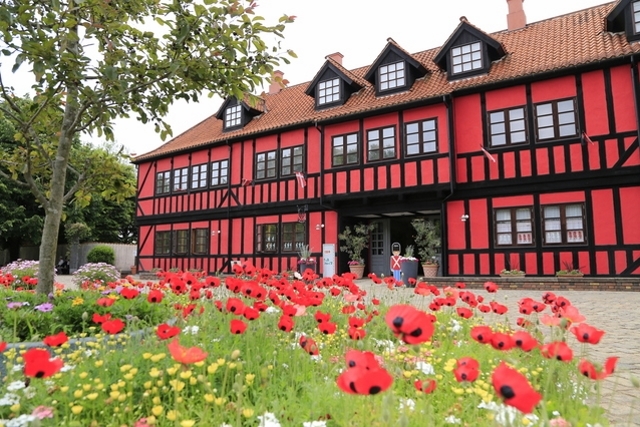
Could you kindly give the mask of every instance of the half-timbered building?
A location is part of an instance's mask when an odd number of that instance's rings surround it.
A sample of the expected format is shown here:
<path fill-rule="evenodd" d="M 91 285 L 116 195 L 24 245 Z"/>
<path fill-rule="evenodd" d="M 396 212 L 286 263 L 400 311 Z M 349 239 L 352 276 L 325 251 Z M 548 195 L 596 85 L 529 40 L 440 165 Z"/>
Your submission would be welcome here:
<path fill-rule="evenodd" d="M 376 224 L 366 256 L 367 271 L 388 274 L 391 243 L 411 244 L 413 230 L 409 222 L 416 217 L 439 219 L 442 227 L 441 273 L 450 276 L 493 276 L 505 268 L 518 268 L 531 275 L 546 276 L 571 265 L 592 276 L 630 276 L 640 274 L 640 174 L 639 119 L 640 1 L 621 0 L 527 25 L 521 0 L 509 0 L 508 30 L 488 34 L 463 18 L 441 47 L 410 54 L 390 38 L 370 66 L 346 70 L 340 53 L 329 55 L 311 82 L 284 87 L 274 83 L 258 102 L 229 98 L 205 120 L 155 150 L 135 158 L 138 169 L 137 217 L 139 228 L 138 269 L 145 271 L 155 268 L 201 269 L 208 272 L 227 271 L 234 259 L 276 271 L 296 270 L 299 246 L 309 244 L 320 265 L 322 243 L 340 244 L 338 236 L 345 226 L 363 222 Z M 347 270 L 347 256 L 338 252 L 338 273 Z"/>

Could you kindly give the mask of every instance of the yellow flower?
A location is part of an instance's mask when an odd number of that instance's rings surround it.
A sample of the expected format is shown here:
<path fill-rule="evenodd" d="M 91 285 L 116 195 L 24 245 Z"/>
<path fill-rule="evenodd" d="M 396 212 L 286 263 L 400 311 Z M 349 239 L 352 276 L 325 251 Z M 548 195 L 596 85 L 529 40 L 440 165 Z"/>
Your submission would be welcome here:
<path fill-rule="evenodd" d="M 74 405 L 75 406 L 71 407 L 71 410 L 73 414 L 77 415 L 81 413 L 83 409 L 83 407 L 79 405 Z"/>
<path fill-rule="evenodd" d="M 83 391 L 79 389 L 80 390 L 75 390 L 73 396 L 74 394 L 74 397 L 78 399 L 78 398 L 82 397 L 83 393 Z"/>
<path fill-rule="evenodd" d="M 81 297 L 76 297 L 72 302 L 72 306 L 82 305 L 84 302 L 83 298 Z"/>
<path fill-rule="evenodd" d="M 220 357 L 217 361 L 217 363 L 220 367 L 221 366 L 225 363 L 225 359 L 221 358 Z"/>
<path fill-rule="evenodd" d="M 129 371 L 132 367 L 133 366 L 129 364 L 125 364 L 120 367 L 120 371 L 124 373 L 125 372 Z"/>
<path fill-rule="evenodd" d="M 161 360 L 166 357 L 166 354 L 164 353 L 158 353 L 160 354 L 153 355 L 151 358 L 151 359 L 153 362 L 157 362 Z"/>
<path fill-rule="evenodd" d="M 13 412 L 18 412 L 20 409 L 20 404 L 18 403 L 15 404 L 10 407 L 10 410 Z"/>
<path fill-rule="evenodd" d="M 112 391 L 111 391 L 109 395 L 110 395 L 111 398 L 116 399 L 120 396 L 120 392 L 116 390 Z"/>
<path fill-rule="evenodd" d="M 97 360 L 94 364 L 95 367 L 101 367 L 104 363 L 104 361 L 100 360 L 98 362 Z"/>
<path fill-rule="evenodd" d="M 153 367 L 149 373 L 149 374 L 152 378 L 156 378 L 163 373 L 161 371 L 155 367 Z"/>
<path fill-rule="evenodd" d="M 92 393 L 85 396 L 90 400 L 94 400 L 98 397 L 98 393 Z"/>
<path fill-rule="evenodd" d="M 89 391 L 92 387 L 92 385 L 90 384 L 84 384 L 82 387 L 84 391 Z"/>
<path fill-rule="evenodd" d="M 177 380 L 172 380 L 168 382 L 173 388 L 174 390 L 179 391 L 180 391 L 185 387 L 185 383 L 181 381 Z"/>
<path fill-rule="evenodd" d="M 124 378 L 127 380 L 132 380 L 134 378 L 134 374 L 131 372 L 130 372 L 126 374 L 125 373 Z"/>
<path fill-rule="evenodd" d="M 215 404 L 219 406 L 223 405 L 225 402 L 225 398 L 221 397 L 219 397 L 215 399 Z"/>
<path fill-rule="evenodd" d="M 213 394 L 209 393 L 208 393 L 204 395 L 204 398 L 207 403 L 213 403 L 215 399 L 215 396 Z"/>
<path fill-rule="evenodd" d="M 152 401 L 155 405 L 159 405 L 161 402 L 161 400 L 159 396 L 157 396 L 153 398 Z"/>
<path fill-rule="evenodd" d="M 145 360 L 148 359 L 150 359 L 153 355 L 152 353 L 146 352 L 144 353 L 142 354 L 144 355 L 142 355 Z"/>
<path fill-rule="evenodd" d="M 161 405 L 157 405 L 152 407 L 151 412 L 156 416 L 160 416 L 163 412 L 163 408 Z"/>
<path fill-rule="evenodd" d="M 61 392 L 66 393 L 69 389 L 69 387 L 67 386 L 62 386 L 60 389 Z"/>
<path fill-rule="evenodd" d="M 177 411 L 173 410 L 171 410 L 167 412 L 167 419 L 171 421 L 175 421 L 177 417 Z"/>
<path fill-rule="evenodd" d="M 243 408 L 242 414 L 245 418 L 249 418 L 254 415 L 254 410 L 250 408 L 245 408 L 244 410 Z"/>
<path fill-rule="evenodd" d="M 218 367 L 218 364 L 216 363 L 211 363 L 207 368 L 207 373 L 209 374 L 213 374 L 217 371 Z"/>
<path fill-rule="evenodd" d="M 183 427 L 192 427 L 195 425 L 195 421 L 191 420 L 184 420 L 180 422 L 180 426 Z"/>
<path fill-rule="evenodd" d="M 81 372 L 79 375 L 79 376 L 81 379 L 85 379 L 88 375 L 88 373 L 86 372 Z"/>
<path fill-rule="evenodd" d="M 245 376 L 245 380 L 248 385 L 252 385 L 254 381 L 255 377 L 255 374 L 246 374 Z"/>
<path fill-rule="evenodd" d="M 192 376 L 192 372 L 191 370 L 187 370 L 180 373 L 180 378 L 183 379 L 187 379 L 191 377 Z"/>

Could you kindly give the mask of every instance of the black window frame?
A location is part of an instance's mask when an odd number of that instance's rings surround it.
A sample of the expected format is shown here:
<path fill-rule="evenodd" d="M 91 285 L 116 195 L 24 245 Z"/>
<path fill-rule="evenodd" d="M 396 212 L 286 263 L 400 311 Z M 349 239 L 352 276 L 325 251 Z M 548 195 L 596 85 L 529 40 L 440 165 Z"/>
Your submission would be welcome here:
<path fill-rule="evenodd" d="M 232 129 L 237 128 L 242 126 L 243 114 L 242 109 L 243 111 L 242 105 L 239 103 L 234 105 L 230 105 L 225 109 L 224 116 L 224 129 Z"/>
<path fill-rule="evenodd" d="M 156 173 L 156 185 L 155 189 L 156 191 L 156 195 L 162 195 L 171 193 L 172 178 L 172 170 L 164 171 Z"/>
<path fill-rule="evenodd" d="M 172 190 L 174 193 L 179 192 L 183 192 L 188 190 L 190 181 L 189 167 L 184 167 L 182 168 L 174 169 L 173 172 L 172 186 Z"/>
<path fill-rule="evenodd" d="M 207 255 L 209 251 L 209 228 L 195 228 L 191 230 L 191 242 L 190 246 L 192 255 Z"/>
<path fill-rule="evenodd" d="M 279 159 L 280 163 L 279 167 L 280 177 L 286 177 L 294 175 L 297 172 L 304 172 L 304 145 L 299 145 L 295 146 L 283 148 L 280 149 L 280 154 Z M 287 163 L 286 159 L 290 159 L 289 164 L 285 164 Z M 287 167 L 290 171 L 284 171 Z M 285 156 L 286 153 L 291 153 L 287 156 Z"/>
<path fill-rule="evenodd" d="M 534 112 L 534 121 L 536 141 L 543 142 L 568 138 L 573 138 L 579 136 L 579 121 L 577 99 L 574 97 L 542 102 L 534 104 L 533 108 Z M 559 104 L 567 102 L 567 101 L 571 101 L 573 106 L 573 125 L 576 132 L 572 134 L 560 135 L 561 127 L 568 126 L 568 123 L 560 124 L 559 120 L 561 115 L 566 115 L 570 110 L 559 111 L 558 108 Z M 540 119 L 543 117 L 551 117 L 553 122 L 551 126 L 540 126 Z M 553 136 L 541 138 L 540 133 L 540 129 L 549 129 L 553 129 Z M 551 105 L 551 113 L 547 114 L 539 115 L 538 109 L 546 105 Z"/>
<path fill-rule="evenodd" d="M 407 65 L 405 60 L 401 59 L 402 60 L 381 64 L 378 68 L 378 92 L 382 92 L 393 91 L 407 86 L 408 77 L 407 72 Z M 402 72 L 402 76 L 398 78 L 397 74 L 400 70 Z M 402 69 L 398 70 L 397 65 L 402 63 Z M 395 81 L 395 85 L 391 86 L 388 84 Z M 395 66 L 393 70 L 389 70 L 390 66 Z M 387 76 L 387 80 L 383 81 L 383 76 Z M 397 83 L 400 79 L 403 80 L 401 84 Z M 386 83 L 388 87 L 382 87 Z M 389 77 L 393 74 L 393 78 Z"/>
<path fill-rule="evenodd" d="M 196 165 L 191 166 L 191 188 L 196 190 L 206 188 L 209 186 L 209 164 L 207 163 Z"/>
<path fill-rule="evenodd" d="M 493 221 L 494 243 L 495 247 L 512 247 L 516 248 L 523 247 L 530 247 L 535 245 L 536 241 L 534 219 L 534 213 L 533 206 L 519 206 L 515 207 L 507 207 L 495 208 L 493 212 Z M 509 211 L 509 220 L 498 219 L 499 212 Z M 500 235 L 510 235 L 511 243 L 500 243 Z M 518 211 L 527 211 L 529 214 L 529 218 L 518 218 Z M 529 230 L 520 230 L 517 223 L 529 223 Z M 500 225 L 509 223 L 510 231 L 505 231 L 500 230 Z M 526 235 L 527 233 L 531 236 L 529 241 L 519 239 L 519 235 Z"/>
<path fill-rule="evenodd" d="M 172 255 L 180 255 L 184 256 L 189 254 L 189 229 L 181 229 L 179 230 L 174 230 L 172 238 Z"/>
<path fill-rule="evenodd" d="M 229 174 L 229 159 L 222 159 L 220 160 L 216 160 L 211 162 L 211 169 L 209 182 L 211 187 L 218 187 L 223 186 L 228 184 Z"/>
<path fill-rule="evenodd" d="M 316 88 L 317 98 L 316 96 L 318 106 L 323 106 L 330 105 L 335 103 L 339 103 L 342 99 L 342 83 L 340 77 L 333 77 L 319 82 Z M 326 87 L 321 87 L 324 85 Z M 327 98 L 331 97 L 331 99 Z"/>
<path fill-rule="evenodd" d="M 366 130 L 367 140 L 367 162 L 375 162 L 393 159 L 397 159 L 396 142 L 396 127 L 395 125 L 389 126 Z M 389 141 L 390 138 L 393 143 L 392 147 L 393 151 L 390 156 L 386 156 L 386 150 L 390 147 L 385 147 L 385 143 Z M 371 145 L 374 141 L 378 141 L 378 147 L 373 149 Z M 392 134 L 390 137 L 383 134 L 388 130 L 392 130 Z M 372 153 L 377 153 L 378 158 L 372 158 Z M 377 137 L 373 139 L 371 137 L 372 134 L 377 134 Z"/>
<path fill-rule="evenodd" d="M 563 246 L 583 246 L 588 245 L 588 239 L 586 227 L 586 217 L 585 202 L 570 202 L 572 203 L 552 204 L 546 204 L 541 206 L 542 234 L 542 245 L 546 247 Z M 548 220 L 554 220 L 559 217 L 546 217 L 546 208 L 552 208 L 554 207 L 559 208 L 560 212 L 560 216 L 558 220 L 560 221 L 560 229 L 547 229 Z M 567 229 L 567 218 L 581 218 L 582 228 L 578 229 L 577 228 Z M 568 234 L 569 231 L 575 231 L 578 230 L 582 233 L 582 241 L 569 241 Z M 548 232 L 557 232 L 560 231 L 561 241 L 557 242 L 548 242 L 547 235 Z M 567 217 L 567 208 L 572 207 L 573 206 L 580 206 L 581 210 L 581 215 Z"/>
<path fill-rule="evenodd" d="M 256 253 L 272 253 L 274 254 L 278 252 L 278 224 L 274 223 L 267 224 L 260 224 L 256 225 Z"/>
<path fill-rule="evenodd" d="M 154 255 L 159 256 L 171 256 L 172 246 L 172 231 L 170 230 L 155 231 L 154 242 Z"/>
<path fill-rule="evenodd" d="M 332 139 L 332 167 L 337 167 L 353 165 L 358 165 L 360 162 L 359 158 L 360 156 L 360 149 L 359 134 L 356 132 L 333 136 Z M 355 153 L 351 152 L 347 152 L 350 146 L 355 148 Z M 349 142 L 350 137 L 355 137 L 355 142 Z M 340 152 L 336 155 L 336 148 L 340 148 Z M 335 159 L 342 159 L 341 163 L 337 163 Z M 346 161 L 350 158 L 355 159 L 354 161 Z M 335 145 L 338 140 L 339 145 Z"/>
<path fill-rule="evenodd" d="M 279 155 L 278 150 L 272 150 L 268 151 L 262 152 L 256 154 L 255 161 L 255 180 L 266 180 L 271 179 L 278 178 L 278 165 Z M 260 169 L 260 165 L 264 165 L 262 169 Z M 274 157 L 270 158 L 271 154 Z M 272 165 L 269 163 L 272 162 Z"/>
<path fill-rule="evenodd" d="M 487 112 L 487 127 L 488 143 L 489 147 L 501 147 L 524 144 L 528 143 L 527 130 L 527 111 L 526 106 L 519 106 L 496 110 Z M 504 144 L 498 144 L 494 142 L 496 137 L 504 135 Z M 511 116 L 514 111 L 522 111 L 522 116 L 514 119 Z M 514 141 L 514 136 L 523 134 L 524 141 Z M 504 115 L 502 121 L 494 121 L 494 116 L 498 114 Z M 500 124 L 504 124 L 503 129 L 500 133 L 498 129 Z M 516 124 L 522 124 L 522 129 L 516 126 Z"/>
<path fill-rule="evenodd" d="M 306 244 L 306 223 L 294 222 L 281 223 L 281 237 L 280 241 L 282 253 L 295 253 L 299 251 L 302 246 Z"/>
<path fill-rule="evenodd" d="M 405 123 L 404 147 L 404 153 L 406 157 L 418 156 L 428 154 L 438 153 L 438 122 L 437 118 L 431 118 L 418 121 Z M 424 151 L 425 144 L 434 144 L 436 148 L 432 151 Z M 417 153 L 409 153 L 409 146 L 413 146 L 417 145 L 419 149 Z M 409 132 L 409 126 L 413 126 L 415 125 L 419 126 L 417 132 Z M 418 137 L 417 141 L 409 143 L 410 135 L 417 135 Z M 434 128 L 425 130 L 425 124 L 434 122 Z M 433 133 L 434 137 L 433 141 L 429 140 L 425 140 L 425 135 Z"/>
<path fill-rule="evenodd" d="M 472 42 L 454 46 L 450 49 L 451 69 L 451 75 L 461 75 L 475 72 L 484 68 L 484 53 L 483 41 L 477 40 Z M 478 52 L 480 56 L 479 59 L 475 59 L 471 58 L 467 61 L 463 60 L 465 55 L 473 55 L 474 52 Z M 471 68 L 464 70 L 464 64 L 471 64 Z M 470 47 L 470 51 L 467 53 L 462 51 L 468 46 Z M 460 58 L 460 64 L 455 64 L 456 58 Z M 473 50 L 474 45 L 478 45 L 478 51 Z M 460 66 L 462 70 L 456 71 L 456 66 Z M 460 50 L 460 54 L 456 54 L 456 50 Z M 479 63 L 478 67 L 475 63 Z"/>

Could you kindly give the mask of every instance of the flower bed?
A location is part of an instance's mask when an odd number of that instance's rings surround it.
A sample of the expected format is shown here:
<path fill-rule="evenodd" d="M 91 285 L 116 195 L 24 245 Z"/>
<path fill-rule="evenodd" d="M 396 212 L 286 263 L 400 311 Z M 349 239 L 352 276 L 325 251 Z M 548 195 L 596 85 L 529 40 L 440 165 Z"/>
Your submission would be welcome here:
<path fill-rule="evenodd" d="M 117 298 L 108 308 L 94 303 L 86 311 L 105 309 L 89 321 L 102 338 L 66 354 L 64 338 L 46 338 L 54 347 L 45 355 L 32 349 L 1 349 L 7 359 L 8 374 L 0 389 L 0 423 L 8 427 L 20 425 L 67 426 L 281 426 L 469 425 L 478 426 L 513 425 L 607 425 L 603 409 L 592 403 L 600 382 L 613 371 L 617 358 L 591 362 L 586 349 L 598 342 L 603 332 L 591 327 L 567 299 L 549 293 L 540 299 L 520 300 L 520 326 L 513 331 L 504 319 L 507 309 L 494 298 L 488 301 L 468 290 L 455 288 L 441 289 L 419 282 L 410 301 L 382 281 L 366 295 L 350 278 L 291 280 L 274 276 L 273 272 L 248 268 L 224 280 L 185 273 L 165 274 L 160 284 L 120 283 Z M 145 339 L 130 340 L 127 333 L 133 325 L 124 316 L 120 304 L 150 304 L 154 298 L 173 308 L 164 314 L 177 317 L 175 325 L 161 321 Z M 377 291 L 390 301 L 397 298 L 388 308 L 376 296 Z M 489 281 L 485 289 L 493 295 L 499 288 Z M 122 320 L 118 327 L 105 327 L 105 321 Z M 414 305 L 429 307 L 424 312 Z"/>

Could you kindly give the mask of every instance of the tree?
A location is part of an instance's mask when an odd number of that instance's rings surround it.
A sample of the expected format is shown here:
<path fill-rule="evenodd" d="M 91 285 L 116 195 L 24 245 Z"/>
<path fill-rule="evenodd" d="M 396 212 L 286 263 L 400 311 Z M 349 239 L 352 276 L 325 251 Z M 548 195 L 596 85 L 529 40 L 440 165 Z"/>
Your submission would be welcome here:
<path fill-rule="evenodd" d="M 64 204 L 74 198 L 83 200 L 91 196 L 81 188 L 91 168 L 69 169 L 78 179 L 67 192 L 65 185 L 72 143 L 77 135 L 84 133 L 113 138 L 113 122 L 114 118 L 135 116 L 144 123 L 151 121 L 163 139 L 171 133 L 170 126 L 162 120 L 174 98 L 197 102 L 203 91 L 241 99 L 257 87 L 285 57 L 279 53 L 279 44 L 269 49 L 262 38 L 266 35 L 281 36 L 286 24 L 294 19 L 284 15 L 275 26 L 265 26 L 261 17 L 254 15 L 255 3 L 249 0 L 143 0 L 129 1 L 107 0 L 4 0 L 0 5 L 0 54 L 14 62 L 13 73 L 28 65 L 35 77 L 33 102 L 26 106 L 18 102 L 5 73 L 0 76 L 1 95 L 6 103 L 0 110 L 17 125 L 15 137 L 21 148 L 7 164 L 13 179 L 23 180 L 46 211 L 40 249 L 40 273 L 37 293 L 49 293 L 53 286 L 54 253 Z M 51 170 L 44 183 L 34 181 L 35 170 Z"/>

